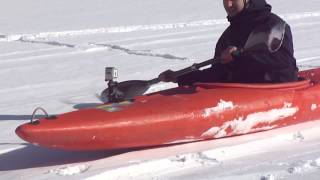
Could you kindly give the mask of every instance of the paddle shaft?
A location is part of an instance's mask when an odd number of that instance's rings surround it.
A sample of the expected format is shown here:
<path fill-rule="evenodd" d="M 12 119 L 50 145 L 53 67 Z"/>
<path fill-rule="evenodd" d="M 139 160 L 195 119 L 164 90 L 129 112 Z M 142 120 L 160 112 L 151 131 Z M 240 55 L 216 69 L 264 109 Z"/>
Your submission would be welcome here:
<path fill-rule="evenodd" d="M 203 67 L 207 66 L 214 63 L 216 60 L 217 59 L 214 58 L 210 59 L 200 63 L 196 63 L 191 66 L 188 67 L 177 71 L 174 71 L 174 76 L 177 77 L 181 76 L 185 74 L 187 74 L 191 72 L 196 71 Z M 157 78 L 152 79 L 147 81 L 149 86 L 157 83 L 161 82 L 161 81 L 158 76 Z"/>

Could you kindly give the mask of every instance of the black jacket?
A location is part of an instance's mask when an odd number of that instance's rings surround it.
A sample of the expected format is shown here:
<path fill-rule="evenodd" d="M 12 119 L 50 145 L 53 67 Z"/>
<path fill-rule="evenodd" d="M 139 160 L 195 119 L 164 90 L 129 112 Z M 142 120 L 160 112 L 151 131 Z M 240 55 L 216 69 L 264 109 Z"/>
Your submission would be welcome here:
<path fill-rule="evenodd" d="M 198 71 L 179 77 L 178 80 L 179 85 L 187 85 L 196 82 L 226 82 L 249 83 L 285 82 L 296 81 L 297 79 L 297 72 L 296 61 L 294 57 L 293 43 L 291 31 L 289 25 L 287 25 L 283 42 L 279 50 L 273 53 L 268 51 L 244 55 L 236 58 L 233 62 L 226 64 L 220 64 L 218 63 L 210 68 L 202 71 Z M 244 47 L 249 35 L 255 27 L 262 25 L 266 26 L 275 24 L 284 20 L 271 12 L 271 6 L 264 1 L 266 0 L 251 0 L 246 9 L 234 17 L 228 17 L 230 25 L 223 33 L 216 45 L 214 58 L 219 58 L 222 52 L 229 46 Z"/>

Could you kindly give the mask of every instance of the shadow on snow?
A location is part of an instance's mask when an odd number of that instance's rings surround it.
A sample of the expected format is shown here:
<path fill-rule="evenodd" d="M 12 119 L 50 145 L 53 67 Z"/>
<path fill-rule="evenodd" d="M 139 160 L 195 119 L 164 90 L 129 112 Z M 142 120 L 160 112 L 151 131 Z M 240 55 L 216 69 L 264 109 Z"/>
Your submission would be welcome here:
<path fill-rule="evenodd" d="M 125 153 L 131 151 L 126 149 L 122 150 L 101 151 L 89 152 L 80 152 L 57 150 L 53 150 L 36 146 L 30 145 L 22 148 L 2 154 L 0 154 L 0 171 L 18 170 L 23 169 L 42 167 L 61 165 L 66 164 L 83 162 L 101 159 Z"/>
<path fill-rule="evenodd" d="M 27 121 L 31 119 L 32 115 L 0 115 L 0 121 L 3 120 L 25 120 Z M 43 115 L 37 115 L 36 114 L 35 119 L 40 119 L 46 117 Z"/>
<path fill-rule="evenodd" d="M 11 120 L 25 120 L 27 122 L 31 120 L 32 115 L 0 115 L 0 121 Z M 79 103 L 81 104 L 77 104 L 73 105 L 73 108 L 77 110 L 92 108 L 96 107 L 100 105 L 104 105 L 101 103 Z M 35 115 L 35 119 L 41 119 L 47 117 L 44 115 Z M 49 115 L 53 115 L 55 114 L 51 114 Z"/>

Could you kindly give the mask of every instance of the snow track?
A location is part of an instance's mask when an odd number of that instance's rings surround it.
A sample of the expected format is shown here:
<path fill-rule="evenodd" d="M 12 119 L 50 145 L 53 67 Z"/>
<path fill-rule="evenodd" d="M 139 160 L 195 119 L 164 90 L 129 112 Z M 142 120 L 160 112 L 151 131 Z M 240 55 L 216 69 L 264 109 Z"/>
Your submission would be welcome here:
<path fill-rule="evenodd" d="M 81 51 L 89 52 L 104 51 L 109 49 L 105 49 L 94 47 L 90 47 L 90 45 L 95 45 L 107 47 L 110 49 L 116 49 L 131 55 L 147 56 L 152 57 L 160 57 L 170 59 L 186 60 L 192 57 L 183 57 L 168 53 L 152 53 L 139 50 L 132 50 L 121 46 L 132 47 L 138 46 L 143 47 L 165 45 L 176 44 L 180 42 L 188 42 L 200 41 L 202 43 L 206 40 L 210 41 L 219 37 L 219 33 L 214 34 L 215 31 L 221 31 L 229 23 L 224 19 L 215 19 L 213 20 L 205 20 L 186 22 L 162 24 L 141 25 L 123 26 L 77 30 L 50 32 L 43 32 L 31 34 L 18 34 L 6 35 L 2 34 L 0 37 L 0 41 L 7 42 L 15 41 L 25 43 L 42 44 L 52 46 L 71 48 L 79 51 L 71 54 L 81 53 Z M 124 40 L 112 40 L 107 43 L 103 42 L 83 42 L 80 44 L 61 42 L 59 42 L 65 38 L 75 38 L 79 36 L 89 37 L 93 36 L 106 34 L 107 38 L 111 34 L 133 33 L 140 32 L 145 32 L 147 31 L 151 31 L 153 35 L 141 36 Z M 307 12 L 291 13 L 280 15 L 285 19 L 290 22 L 292 27 L 307 26 L 313 26 L 319 22 L 314 20 L 320 18 L 320 11 L 315 11 L 313 12 Z M 44 58 L 53 57 L 53 54 L 44 54 L 46 55 L 32 56 L 30 58 Z M 19 54 L 21 52 L 12 52 L 10 53 L 0 54 L 0 57 L 2 57 Z M 69 51 L 68 53 L 54 54 L 54 56 L 67 55 L 71 53 Z M 301 61 L 311 60 L 317 57 L 303 58 Z M 10 61 L 10 59 L 4 60 L 3 58 L 0 62 L 5 62 Z M 24 56 L 22 59 L 26 60 L 31 59 Z M 123 42 L 126 44 L 119 45 L 115 43 L 119 43 Z M 12 59 L 12 61 L 21 61 L 19 59 Z M 167 33 L 167 31 L 180 31 L 176 32 Z M 126 42 L 132 41 L 135 43 L 125 43 Z M 143 40 L 137 43 L 138 38 L 139 39 Z M 181 38 L 176 38 L 178 34 Z M 210 29 L 202 30 L 207 27 Z M 197 28 L 197 30 L 189 30 Z M 148 40 L 152 38 L 152 41 Z"/>
<path fill-rule="evenodd" d="M 32 34 L 23 34 L 1 35 L 0 38 L 3 42 L 10 42 L 15 41 L 23 43 L 42 44 L 52 46 L 70 48 L 71 52 L 66 51 L 60 53 L 46 54 L 51 51 L 48 49 L 36 51 L 18 52 L 12 52 L 0 54 L 0 63 L 10 62 L 11 63 L 15 62 L 28 61 L 35 59 L 40 59 L 57 57 L 96 52 L 100 52 L 112 50 L 118 50 L 129 55 L 133 55 L 155 57 L 159 57 L 174 60 L 184 60 L 193 59 L 194 57 L 180 55 L 167 52 L 150 52 L 153 50 L 145 47 L 154 47 L 158 48 L 164 46 L 171 46 L 175 43 L 178 48 L 183 41 L 188 47 L 188 42 L 204 43 L 208 44 L 218 37 L 223 29 L 227 24 L 226 19 L 216 19 L 214 20 L 206 20 L 187 22 L 162 24 L 144 25 L 122 26 L 102 28 L 66 31 L 50 32 L 44 32 Z M 316 11 L 312 12 L 291 13 L 280 15 L 290 23 L 292 27 L 298 27 L 313 26 L 319 22 L 314 20 L 320 18 L 320 12 Z M 62 42 L 66 37 L 68 40 L 82 35 L 86 39 L 90 39 L 96 35 L 108 37 L 112 34 L 134 33 L 141 32 L 149 32 L 144 36 L 139 35 L 138 37 L 125 39 L 113 40 L 105 42 L 96 42 L 92 41 L 88 42 L 74 43 Z M 312 57 L 298 57 L 299 61 L 304 62 L 311 60 L 318 59 L 318 56 Z M 144 48 L 147 50 L 134 50 L 125 47 L 140 48 Z M 27 53 L 31 53 L 30 57 L 22 56 Z M 35 56 L 32 52 L 39 54 Z M 221 32 L 216 34 L 215 31 Z M 300 23 L 303 19 L 304 23 Z M 94 47 L 92 46 L 101 46 L 99 47 Z M 214 43 L 212 43 L 213 48 Z"/>
<path fill-rule="evenodd" d="M 37 39 L 44 39 L 61 37 L 70 36 L 79 36 L 99 34 L 112 33 L 124 33 L 140 31 L 154 31 L 165 30 L 186 28 L 195 27 L 213 26 L 222 25 L 224 26 L 229 23 L 224 19 L 215 19 L 213 20 L 204 20 L 188 22 L 173 23 L 163 24 L 143 25 L 125 26 L 112 27 L 102 28 L 91 29 L 75 30 L 55 32 L 44 32 L 32 34 L 24 34 L 4 35 L 0 35 L 0 40 L 5 41 L 16 41 L 22 39 L 30 39 L 28 40 Z M 320 18 L 320 10 L 315 12 L 311 12 L 293 13 L 281 15 L 280 16 L 289 21 L 293 20 L 297 20 L 313 18 Z"/>
<path fill-rule="evenodd" d="M 131 55 L 145 56 L 156 57 L 161 57 L 166 59 L 183 60 L 188 60 L 188 58 L 184 57 L 179 57 L 169 54 L 160 54 L 148 52 L 151 50 L 131 50 L 127 48 L 122 47 L 117 45 L 109 44 L 97 44 L 95 43 L 91 45 L 93 45 L 105 47 L 109 47 L 108 48 L 121 51 Z"/>
<path fill-rule="evenodd" d="M 69 36 L 79 36 L 99 34 L 114 33 L 124 33 L 140 31 L 153 31 L 166 30 L 186 28 L 195 27 L 209 26 L 218 25 L 224 25 L 228 22 L 224 19 L 218 19 L 216 20 L 205 20 L 183 23 L 158 24 L 150 25 L 145 25 L 123 26 L 116 27 L 100 28 L 93 29 L 75 30 L 71 31 L 51 32 L 45 32 L 33 34 L 25 34 L 5 35 L 1 35 L 0 38 L 3 41 L 9 41 L 7 42 L 19 40 L 20 38 L 26 39 L 36 39 L 53 38 Z"/>

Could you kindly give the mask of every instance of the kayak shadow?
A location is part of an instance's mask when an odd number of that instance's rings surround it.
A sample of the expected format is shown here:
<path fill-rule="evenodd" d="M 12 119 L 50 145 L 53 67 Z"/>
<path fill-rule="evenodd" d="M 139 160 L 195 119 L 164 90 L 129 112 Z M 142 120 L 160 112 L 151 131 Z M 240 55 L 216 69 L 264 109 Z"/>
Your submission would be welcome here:
<path fill-rule="evenodd" d="M 55 149 L 51 149 L 32 145 L 27 143 L 21 143 L 15 145 L 24 145 L 26 146 L 6 153 L 0 154 L 0 172 L 3 171 L 20 170 L 24 169 L 46 167 L 55 166 L 76 163 L 80 163 L 102 159 L 136 151 L 140 151 L 149 150 L 167 147 L 172 147 L 184 144 L 190 144 L 188 143 L 180 143 L 168 145 L 163 145 L 144 147 L 140 147 L 124 149 L 107 150 L 97 151 L 67 151 Z M 9 143 L 4 143 L 1 145 L 14 145 Z"/>
<path fill-rule="evenodd" d="M 31 119 L 32 115 L 0 115 L 0 121 L 3 120 L 25 120 L 27 121 Z M 37 115 L 36 114 L 35 119 L 40 119 L 45 117 L 45 115 Z"/>
<path fill-rule="evenodd" d="M 27 122 L 31 120 L 32 116 L 33 115 L 0 115 L 0 121 L 18 120 L 25 121 Z M 100 105 L 104 105 L 101 103 L 81 103 L 79 104 L 73 105 L 73 108 L 77 110 L 84 109 L 93 108 Z M 44 115 L 35 115 L 34 119 L 41 119 L 47 117 Z M 55 114 L 51 114 L 49 115 L 53 115 Z"/>
<path fill-rule="evenodd" d="M 4 171 L 17 170 L 32 168 L 52 166 L 75 163 L 91 161 L 109 157 L 114 156 L 125 153 L 131 151 L 126 149 L 120 150 L 103 151 L 87 152 L 80 152 L 68 151 L 49 149 L 31 145 L 30 144 L 25 147 L 8 152 L 0 155 L 0 171 Z"/>
<path fill-rule="evenodd" d="M 100 105 L 104 105 L 101 103 L 82 103 L 74 105 L 73 104 L 73 108 L 79 110 L 83 109 L 87 109 L 96 107 Z"/>

